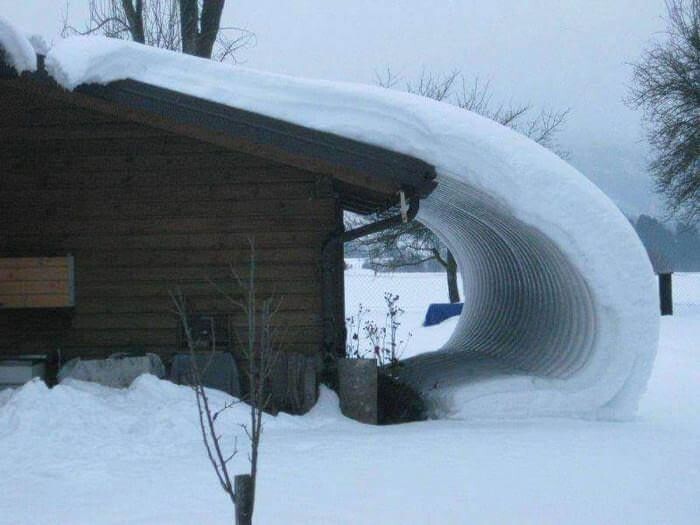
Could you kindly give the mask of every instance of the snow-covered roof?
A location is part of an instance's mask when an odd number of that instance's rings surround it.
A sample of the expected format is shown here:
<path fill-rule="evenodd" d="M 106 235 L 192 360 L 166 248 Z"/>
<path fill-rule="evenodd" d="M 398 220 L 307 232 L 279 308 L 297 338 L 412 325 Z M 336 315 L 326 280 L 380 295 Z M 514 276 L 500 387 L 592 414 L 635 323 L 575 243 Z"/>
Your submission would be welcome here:
<path fill-rule="evenodd" d="M 0 16 L 0 49 L 5 53 L 5 61 L 19 73 L 26 71 L 35 71 L 37 68 L 37 58 L 35 50 L 27 37 L 7 20 Z"/>
<path fill-rule="evenodd" d="M 463 109 L 415 96 L 372 86 L 303 79 L 254 71 L 119 40 L 96 37 L 73 37 L 58 42 L 46 56 L 46 70 L 57 83 L 70 90 L 89 83 L 106 84 L 127 79 L 324 132 L 413 157 L 435 167 L 438 187 L 422 204 L 419 219 L 437 232 L 452 250 L 463 273 L 467 303 L 453 338 L 439 354 L 419 363 L 421 372 L 412 379 L 429 389 L 437 404 L 451 413 L 579 414 L 624 417 L 633 413 L 650 372 L 656 349 L 659 322 L 655 281 L 645 250 L 625 217 L 593 183 L 559 157 L 511 129 Z M 2 42 L 16 63 L 27 63 L 27 43 L 17 42 L 17 33 L 6 28 Z M 475 356 L 493 361 L 502 374 L 495 378 L 492 370 L 482 378 L 468 360 Z M 442 390 L 431 388 L 438 383 L 446 385 Z"/>

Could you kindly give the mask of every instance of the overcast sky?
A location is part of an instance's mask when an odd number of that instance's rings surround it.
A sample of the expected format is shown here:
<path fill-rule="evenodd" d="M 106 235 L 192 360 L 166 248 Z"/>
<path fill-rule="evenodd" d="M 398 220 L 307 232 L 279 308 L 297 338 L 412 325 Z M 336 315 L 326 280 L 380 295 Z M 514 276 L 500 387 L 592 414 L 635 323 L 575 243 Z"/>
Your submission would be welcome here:
<path fill-rule="evenodd" d="M 490 80 L 497 98 L 553 109 L 572 108 L 563 143 L 575 153 L 579 143 L 609 143 L 625 148 L 640 148 L 642 136 L 638 115 L 626 108 L 622 101 L 631 77 L 628 63 L 637 59 L 646 43 L 663 28 L 664 0 L 228 0 L 223 24 L 245 27 L 257 35 L 257 45 L 239 55 L 248 67 L 296 75 L 373 83 L 376 71 L 389 67 L 410 81 L 423 69 L 439 73 L 459 69 L 466 75 Z M 63 0 L 0 0 L 0 13 L 28 31 L 44 33 L 49 39 L 57 38 L 61 15 L 66 5 Z M 87 0 L 71 0 L 69 13 L 76 24 L 81 21 Z"/>

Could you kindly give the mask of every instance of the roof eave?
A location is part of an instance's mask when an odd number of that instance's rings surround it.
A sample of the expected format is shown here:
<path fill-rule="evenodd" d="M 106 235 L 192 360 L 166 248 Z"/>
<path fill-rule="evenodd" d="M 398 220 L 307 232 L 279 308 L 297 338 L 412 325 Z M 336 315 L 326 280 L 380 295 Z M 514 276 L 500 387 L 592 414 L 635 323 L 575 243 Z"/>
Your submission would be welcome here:
<path fill-rule="evenodd" d="M 378 182 L 393 188 L 404 188 L 424 198 L 435 188 L 435 168 L 419 159 L 331 133 L 319 131 L 253 112 L 232 107 L 133 80 L 121 80 L 104 86 L 95 84 L 79 86 L 76 91 L 91 97 L 147 113 L 165 121 L 174 123 L 179 126 L 202 128 L 208 132 L 231 140 L 237 148 L 285 161 L 301 161 L 312 170 L 331 173 L 342 180 L 351 181 L 371 187 Z"/>

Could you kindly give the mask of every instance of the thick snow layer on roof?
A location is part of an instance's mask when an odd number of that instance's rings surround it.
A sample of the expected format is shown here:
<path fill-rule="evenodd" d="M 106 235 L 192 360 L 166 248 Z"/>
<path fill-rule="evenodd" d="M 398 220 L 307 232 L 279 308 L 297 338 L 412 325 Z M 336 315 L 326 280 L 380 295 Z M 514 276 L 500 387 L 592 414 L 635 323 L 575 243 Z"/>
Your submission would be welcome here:
<path fill-rule="evenodd" d="M 37 60 L 34 48 L 27 37 L 7 20 L 0 16 L 0 47 L 5 53 L 5 60 L 19 73 L 26 71 L 35 71 L 37 68 Z"/>
<path fill-rule="evenodd" d="M 466 305 L 453 336 L 440 352 L 407 362 L 406 377 L 434 401 L 436 412 L 454 415 L 551 415 L 562 414 L 623 418 L 633 414 L 650 373 L 656 351 L 659 321 L 655 280 L 646 253 L 626 218 L 596 186 L 556 155 L 514 131 L 468 111 L 412 95 L 369 86 L 300 79 L 254 71 L 121 41 L 94 37 L 72 37 L 61 42 L 50 51 L 46 63 L 50 74 L 68 90 L 84 83 L 107 83 L 121 79 L 135 80 L 351 138 L 423 159 L 436 167 L 439 188 L 421 204 L 420 219 L 440 235 L 454 253 L 462 271 Z"/>
<path fill-rule="evenodd" d="M 46 55 L 50 51 L 50 46 L 43 35 L 34 33 L 32 34 L 28 34 L 27 38 L 32 46 L 36 54 Z"/>

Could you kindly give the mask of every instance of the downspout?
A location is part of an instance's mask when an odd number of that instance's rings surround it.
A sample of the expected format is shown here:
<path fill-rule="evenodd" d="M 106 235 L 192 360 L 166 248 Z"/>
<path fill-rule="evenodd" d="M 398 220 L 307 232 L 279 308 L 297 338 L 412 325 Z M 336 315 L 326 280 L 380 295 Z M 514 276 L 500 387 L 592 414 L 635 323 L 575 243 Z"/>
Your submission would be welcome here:
<path fill-rule="evenodd" d="M 345 327 L 345 319 L 341 319 L 338 313 L 345 310 L 339 307 L 338 286 L 342 286 L 341 276 L 344 269 L 344 262 L 340 245 L 414 220 L 418 212 L 420 199 L 418 195 L 414 194 L 410 197 L 407 209 L 402 206 L 402 212 L 391 217 L 349 230 L 339 229 L 329 235 L 322 247 L 322 283 L 323 305 L 323 350 L 324 360 L 332 360 L 338 357 L 344 357 L 346 332 Z M 400 191 L 402 203 L 405 203 L 404 191 Z M 328 363 L 323 363 L 326 369 Z"/>

